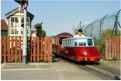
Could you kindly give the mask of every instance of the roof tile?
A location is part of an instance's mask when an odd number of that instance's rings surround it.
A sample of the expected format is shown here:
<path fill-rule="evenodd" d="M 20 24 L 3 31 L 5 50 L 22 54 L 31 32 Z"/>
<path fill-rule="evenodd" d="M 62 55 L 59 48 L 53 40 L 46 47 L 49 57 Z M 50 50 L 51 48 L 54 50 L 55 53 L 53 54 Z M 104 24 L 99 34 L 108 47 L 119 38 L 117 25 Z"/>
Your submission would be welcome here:
<path fill-rule="evenodd" d="M 6 20 L 1 19 L 1 30 L 8 30 L 8 26 L 6 22 L 4 21 Z"/>

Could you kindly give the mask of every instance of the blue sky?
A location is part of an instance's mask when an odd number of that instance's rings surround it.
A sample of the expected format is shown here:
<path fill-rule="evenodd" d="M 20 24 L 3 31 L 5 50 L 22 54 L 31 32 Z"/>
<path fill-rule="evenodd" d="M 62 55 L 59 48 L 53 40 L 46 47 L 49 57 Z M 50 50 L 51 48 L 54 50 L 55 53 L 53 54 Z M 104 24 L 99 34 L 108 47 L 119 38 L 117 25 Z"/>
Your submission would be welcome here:
<path fill-rule="evenodd" d="M 99 0 L 100 1 L 92 0 L 94 1 L 90 0 L 82 1 L 83 0 L 78 1 L 70 0 L 58 0 L 60 1 L 54 0 L 35 0 L 29 0 L 28 11 L 31 13 L 35 16 L 32 22 L 32 26 L 37 23 L 39 23 L 43 21 L 43 29 L 46 31 L 47 35 L 51 36 L 53 34 L 58 34 L 62 32 L 68 32 L 72 34 L 74 34 L 73 31 L 73 26 L 76 27 L 78 26 L 80 21 L 83 23 L 81 24 L 86 24 L 104 16 L 104 15 L 113 13 L 119 10 L 120 8 L 120 0 L 106 0 L 108 1 L 102 0 L 103 1 Z M 6 19 L 5 14 L 10 11 L 18 7 L 18 3 L 17 3 L 13 0 L 2 0 L 1 7 L 1 17 L 2 19 Z"/>

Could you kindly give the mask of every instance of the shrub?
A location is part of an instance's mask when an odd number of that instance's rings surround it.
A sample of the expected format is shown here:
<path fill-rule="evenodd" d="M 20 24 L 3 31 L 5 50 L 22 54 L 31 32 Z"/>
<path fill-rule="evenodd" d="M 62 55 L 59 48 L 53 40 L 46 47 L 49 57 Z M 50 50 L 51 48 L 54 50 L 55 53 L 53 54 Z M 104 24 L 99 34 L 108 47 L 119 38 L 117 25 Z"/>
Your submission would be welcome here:
<path fill-rule="evenodd" d="M 107 37 L 116 36 L 120 36 L 121 35 L 121 31 L 117 31 L 117 35 L 112 35 L 112 31 L 113 33 L 112 29 L 108 29 L 104 31 L 103 31 L 101 35 L 101 38 L 99 39 L 94 38 L 96 48 L 97 48 L 101 56 L 101 58 L 104 58 L 105 50 L 105 37 L 109 36 Z"/>

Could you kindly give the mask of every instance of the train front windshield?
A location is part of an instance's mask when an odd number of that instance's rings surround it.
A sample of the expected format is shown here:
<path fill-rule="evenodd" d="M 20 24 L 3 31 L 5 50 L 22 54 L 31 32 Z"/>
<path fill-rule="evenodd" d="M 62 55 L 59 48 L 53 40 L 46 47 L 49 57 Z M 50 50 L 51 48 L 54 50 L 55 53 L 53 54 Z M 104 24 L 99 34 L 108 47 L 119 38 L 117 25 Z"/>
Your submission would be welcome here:
<path fill-rule="evenodd" d="M 78 39 L 78 45 L 81 46 L 86 46 L 86 39 Z"/>
<path fill-rule="evenodd" d="M 80 39 L 77 41 L 78 45 L 76 46 L 94 46 L 93 41 L 91 38 L 89 39 Z"/>

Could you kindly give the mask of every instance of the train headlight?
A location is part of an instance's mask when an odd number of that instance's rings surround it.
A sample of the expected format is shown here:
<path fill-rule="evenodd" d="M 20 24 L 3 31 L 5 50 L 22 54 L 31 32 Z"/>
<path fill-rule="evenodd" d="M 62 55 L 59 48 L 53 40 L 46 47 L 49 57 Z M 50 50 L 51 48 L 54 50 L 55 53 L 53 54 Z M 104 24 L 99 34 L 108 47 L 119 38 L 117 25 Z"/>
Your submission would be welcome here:
<path fill-rule="evenodd" d="M 87 55 L 86 51 L 85 53 L 84 51 L 84 55 Z"/>

